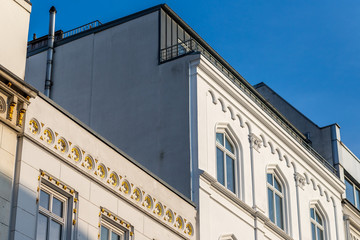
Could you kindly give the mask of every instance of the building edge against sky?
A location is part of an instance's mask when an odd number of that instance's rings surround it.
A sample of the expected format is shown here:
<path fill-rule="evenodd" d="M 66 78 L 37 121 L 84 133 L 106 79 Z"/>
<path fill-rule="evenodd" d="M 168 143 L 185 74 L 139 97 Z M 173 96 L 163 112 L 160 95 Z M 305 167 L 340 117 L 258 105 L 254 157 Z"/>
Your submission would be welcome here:
<path fill-rule="evenodd" d="M 66 108 L 91 127 L 95 120 L 96 131 L 119 147 L 116 137 L 124 137 L 135 149 L 141 147 L 138 160 L 194 201 L 198 213 L 190 201 L 165 186 L 121 155 L 112 145 L 102 139 L 28 84 L 14 76 L 11 85 L 8 78 L 2 78 L 1 92 L 9 100 L 16 93 L 20 101 L 6 101 L 4 115 L 0 117 L 2 125 L 2 136 L 12 140 L 13 146 L 18 145 L 16 154 L 9 158 L 14 174 L 7 207 L 11 205 L 11 239 L 34 239 L 41 233 L 43 220 L 53 226 L 59 226 L 65 239 L 96 239 L 110 233 L 126 236 L 130 239 L 241 239 L 348 239 L 359 238 L 358 187 L 356 170 L 360 161 L 347 149 L 337 152 L 340 164 L 346 165 L 351 174 L 341 168 L 335 169 L 311 148 L 305 136 L 253 88 L 165 5 L 162 5 L 61 40 L 55 44 L 56 51 L 54 56 L 52 98 L 61 105 L 68 104 Z M 46 57 L 42 52 L 46 47 L 32 50 L 30 42 L 27 75 L 40 92 L 44 88 Z M 85 118 L 90 110 L 104 117 L 100 119 Z M 120 128 L 126 121 L 131 121 L 133 133 Z M 9 132 L 5 125 L 12 126 L 21 133 L 4 134 Z M 9 152 L 8 142 L 2 139 L 0 147 Z M 64 207 L 62 212 L 58 212 L 59 203 Z M 115 132 L 113 139 L 109 138 L 110 131 Z M 147 159 L 140 157 L 149 151 Z M 9 120 L 10 110 L 15 116 Z M 341 144 L 339 137 L 334 143 Z M 173 161 L 168 155 L 176 157 Z"/>
<path fill-rule="evenodd" d="M 31 4 L 22 0 L 7 0 L 0 3 L 0 15 L 3 23 L 7 24 L 2 33 L 6 36 L 12 36 L 12 40 L 1 38 L 8 43 L 0 47 L 0 184 L 0 239 L 100 239 L 114 238 L 123 240 L 142 239 L 194 239 L 196 235 L 196 210 L 194 204 L 138 164 L 53 102 L 24 81 L 26 50 L 26 35 Z"/>

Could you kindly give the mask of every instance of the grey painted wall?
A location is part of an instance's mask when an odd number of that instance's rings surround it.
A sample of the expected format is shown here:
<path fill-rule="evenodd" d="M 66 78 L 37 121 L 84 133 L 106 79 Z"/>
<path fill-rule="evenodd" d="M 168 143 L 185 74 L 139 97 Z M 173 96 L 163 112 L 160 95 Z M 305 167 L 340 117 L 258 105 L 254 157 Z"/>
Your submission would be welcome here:
<path fill-rule="evenodd" d="M 255 86 L 256 90 L 268 101 L 283 115 L 301 132 L 305 135 L 306 133 L 310 133 L 311 146 L 328 161 L 332 164 L 334 164 L 333 161 L 331 139 L 331 126 L 321 127 L 318 126 L 296 109 L 275 92 L 265 84 L 262 83 Z"/>
<path fill-rule="evenodd" d="M 97 33 L 89 35 L 56 47 L 54 56 L 52 98 L 56 102 L 154 173 L 184 194 L 190 197 L 190 182 L 188 92 L 188 65 L 189 57 L 184 57 L 164 64 L 158 65 L 159 46 L 158 11 Z M 43 91 L 44 85 L 46 60 L 43 56 L 45 52 L 27 58 L 26 81 Z"/>

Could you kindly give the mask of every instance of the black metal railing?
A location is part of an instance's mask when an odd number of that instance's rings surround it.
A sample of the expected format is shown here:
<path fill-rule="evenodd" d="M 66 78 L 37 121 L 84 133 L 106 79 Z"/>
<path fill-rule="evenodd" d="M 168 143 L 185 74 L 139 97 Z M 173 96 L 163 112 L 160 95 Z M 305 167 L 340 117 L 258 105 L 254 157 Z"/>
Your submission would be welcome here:
<path fill-rule="evenodd" d="M 91 29 L 101 25 L 103 24 L 99 21 L 97 20 L 92 22 L 76 28 L 63 33 L 62 38 L 66 38 L 77 34 Z"/>
<path fill-rule="evenodd" d="M 165 62 L 192 52 L 199 52 L 207 59 L 226 76 L 239 88 L 259 106 L 298 142 L 306 149 L 311 153 L 311 155 L 321 162 L 323 165 L 336 175 L 337 171 L 333 166 L 314 149 L 296 132 L 292 126 L 287 123 L 277 114 L 271 109 L 258 97 L 243 83 L 214 57 L 203 47 L 194 39 L 190 39 L 164 49 L 160 49 L 160 62 Z"/>

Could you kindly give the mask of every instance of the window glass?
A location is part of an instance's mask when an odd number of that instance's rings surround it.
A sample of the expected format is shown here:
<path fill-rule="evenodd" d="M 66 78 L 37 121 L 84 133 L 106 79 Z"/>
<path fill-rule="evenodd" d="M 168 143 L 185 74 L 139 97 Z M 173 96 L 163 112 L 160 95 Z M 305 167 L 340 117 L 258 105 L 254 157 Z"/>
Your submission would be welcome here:
<path fill-rule="evenodd" d="M 282 192 L 282 189 L 280 184 L 276 177 L 274 177 L 274 185 L 277 190 L 281 192 Z"/>
<path fill-rule="evenodd" d="M 356 194 L 357 206 L 356 206 L 359 210 L 360 208 L 360 193 L 359 189 L 356 188 Z"/>
<path fill-rule="evenodd" d="M 276 225 L 282 229 L 283 229 L 283 211 L 282 202 L 282 198 L 276 194 L 275 193 L 276 210 Z"/>
<path fill-rule="evenodd" d="M 319 228 L 317 228 L 317 232 L 318 240 L 323 240 L 324 239 L 323 236 L 323 231 Z"/>
<path fill-rule="evenodd" d="M 218 147 L 217 149 L 217 179 L 220 183 L 224 185 L 225 184 L 224 169 L 224 154 Z"/>
<path fill-rule="evenodd" d="M 50 226 L 50 235 L 49 235 L 51 240 L 61 240 L 61 233 L 62 228 L 61 224 L 58 223 L 52 220 Z"/>
<path fill-rule="evenodd" d="M 269 213 L 269 217 L 272 222 L 275 222 L 274 207 L 274 199 L 273 192 L 272 190 L 268 188 L 268 197 Z"/>
<path fill-rule="evenodd" d="M 120 236 L 113 232 L 112 231 L 111 237 L 112 235 L 111 240 L 121 240 Z"/>
<path fill-rule="evenodd" d="M 322 224 L 322 220 L 317 211 L 316 214 L 316 220 L 321 226 Z"/>
<path fill-rule="evenodd" d="M 315 219 L 314 209 L 312 207 L 310 210 L 310 214 L 312 219 Z"/>
<path fill-rule="evenodd" d="M 267 176 L 267 182 L 272 185 L 273 185 L 273 175 L 268 173 Z"/>
<path fill-rule="evenodd" d="M 225 186 L 226 188 L 235 193 L 235 177 L 236 179 L 235 170 L 235 157 L 234 155 L 235 151 L 234 147 L 229 140 L 226 133 L 216 133 L 216 166 L 217 178 L 218 182 Z"/>
<path fill-rule="evenodd" d="M 101 240 L 108 240 L 109 238 L 109 230 L 103 226 L 101 226 Z"/>
<path fill-rule="evenodd" d="M 50 195 L 42 190 L 40 192 L 40 206 L 48 210 L 49 210 L 50 196 Z"/>
<path fill-rule="evenodd" d="M 216 133 L 216 140 L 219 144 L 224 145 L 224 140 L 223 133 Z"/>
<path fill-rule="evenodd" d="M 234 167 L 234 160 L 228 156 L 226 156 L 226 164 L 227 182 L 227 188 L 233 192 L 235 192 L 235 184 Z"/>
<path fill-rule="evenodd" d="M 59 200 L 55 197 L 53 198 L 52 211 L 52 212 L 58 216 L 63 217 L 63 202 Z"/>
<path fill-rule="evenodd" d="M 46 240 L 47 232 L 47 224 L 48 218 L 45 216 L 41 214 L 38 215 L 37 231 L 37 235 L 36 239 L 39 240 Z"/>
<path fill-rule="evenodd" d="M 353 184 L 351 183 L 345 178 L 346 192 L 346 197 L 351 203 L 355 205 L 355 201 L 354 194 Z"/>
<path fill-rule="evenodd" d="M 226 149 L 230 151 L 232 153 L 234 153 L 234 148 L 233 147 L 227 138 L 225 140 Z"/>
<path fill-rule="evenodd" d="M 311 222 L 312 236 L 312 240 L 316 240 L 316 229 L 314 224 L 312 223 Z"/>

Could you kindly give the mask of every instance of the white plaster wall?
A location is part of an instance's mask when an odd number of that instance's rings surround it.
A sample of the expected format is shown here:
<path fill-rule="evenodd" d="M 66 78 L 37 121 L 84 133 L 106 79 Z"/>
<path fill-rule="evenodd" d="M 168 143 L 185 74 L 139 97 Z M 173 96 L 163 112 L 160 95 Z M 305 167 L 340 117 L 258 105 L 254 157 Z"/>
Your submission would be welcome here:
<path fill-rule="evenodd" d="M 0 46 L 2 46 L 0 49 L 0 64 L 12 72 L 20 78 L 24 80 L 25 70 L 26 53 L 27 43 L 27 37 L 28 33 L 29 21 L 31 9 L 31 4 L 23 0 L 2 0 L 0 3 L 0 27 L 1 31 Z"/>
<path fill-rule="evenodd" d="M 10 215 L 12 194 L 12 190 L 14 174 L 15 163 L 15 159 L 17 140 L 17 135 L 15 131 L 6 125 L 0 122 L 0 239 L 7 239 L 9 231 L 10 219 Z"/>
<path fill-rule="evenodd" d="M 168 209 L 172 209 L 178 216 L 180 215 L 195 227 L 196 210 L 191 204 L 172 191 L 103 142 L 42 99 L 38 97 L 31 102 L 26 118 L 25 134 L 21 152 L 20 167 L 19 192 L 16 215 L 15 239 L 35 239 L 36 227 L 37 206 L 36 199 L 38 195 L 37 188 L 39 184 L 38 177 L 41 169 L 47 172 L 75 189 L 79 195 L 78 227 L 77 239 L 98 239 L 98 229 L 100 207 L 105 207 L 134 226 L 135 239 L 191 239 L 195 238 L 185 234 L 184 230 L 179 230 L 174 226 L 164 220 L 164 216 L 160 217 L 155 214 L 130 198 L 130 195 L 125 195 L 116 188 L 110 186 L 107 181 L 100 178 L 92 172 L 86 171 L 80 164 L 76 164 L 68 157 L 68 153 L 64 154 L 54 148 L 59 137 L 63 137 L 74 146 L 79 146 L 83 151 L 84 155 L 89 154 L 100 163 L 104 164 L 109 172 L 114 171 L 124 179 L 128 180 L 132 187 L 138 187 L 147 194 L 152 195 L 154 203 L 160 202 Z M 45 128 L 50 128 L 57 138 L 54 144 L 50 144 L 40 139 Z M 30 119 L 37 119 L 42 127 L 38 135 L 31 132 L 29 126 Z"/>
<path fill-rule="evenodd" d="M 322 207 L 326 216 L 327 228 L 327 239 L 331 240 L 338 239 L 343 239 L 343 230 L 341 204 L 341 195 L 344 191 L 344 186 L 336 176 L 329 171 L 271 118 L 246 95 L 225 77 L 211 64 L 201 56 L 199 63 L 193 62 L 194 67 L 199 64 L 196 70 L 192 69 L 196 74 L 191 75 L 191 81 L 196 81 L 197 93 L 197 102 L 198 136 L 194 144 L 198 144 L 198 168 L 212 175 L 216 180 L 216 163 L 215 140 L 216 125 L 226 124 L 234 136 L 237 150 L 238 161 L 237 168 L 238 174 L 236 196 L 246 204 L 267 217 L 268 211 L 266 184 L 266 172 L 269 167 L 275 167 L 284 180 L 286 200 L 285 207 L 286 211 L 285 218 L 286 224 L 285 231 L 286 235 L 295 239 L 302 239 L 311 239 L 310 224 L 310 204 L 315 203 Z M 208 234 L 207 229 L 219 224 L 219 219 L 213 219 L 209 216 L 202 214 L 203 207 L 201 203 L 205 202 L 206 207 L 210 206 L 209 202 L 213 193 L 208 190 L 206 195 L 200 190 L 200 234 Z M 211 206 L 211 209 L 217 209 L 218 216 L 229 211 L 233 212 L 234 218 L 221 218 L 221 222 L 233 226 L 233 232 L 237 229 L 232 224 L 239 215 L 235 213 L 238 207 L 225 207 L 221 202 L 230 200 L 225 195 L 222 201 L 217 201 L 217 207 Z M 284 239 L 266 222 L 258 221 L 258 239 Z M 259 139 L 263 140 L 259 151 L 250 148 L 249 133 L 255 134 Z M 305 178 L 305 184 L 304 188 L 297 187 L 294 176 L 296 172 Z M 236 237 L 240 239 L 246 230 Z M 215 240 L 215 234 L 210 237 Z M 250 165 L 253 164 L 253 173 Z M 251 196 L 254 191 L 256 196 Z"/>

